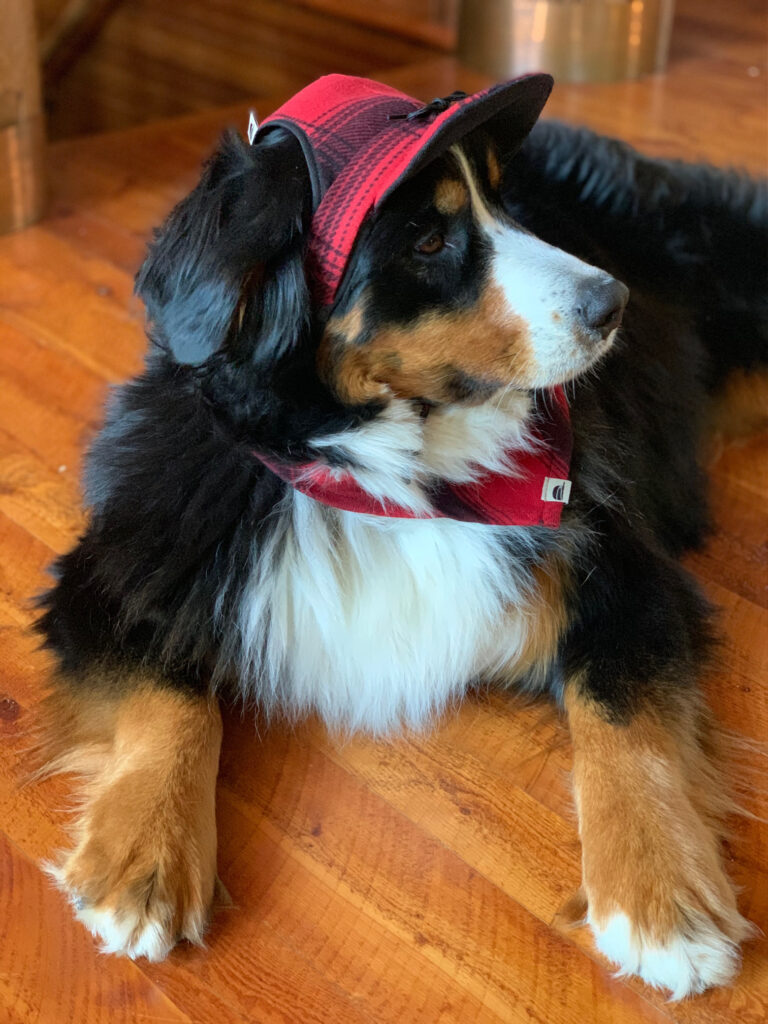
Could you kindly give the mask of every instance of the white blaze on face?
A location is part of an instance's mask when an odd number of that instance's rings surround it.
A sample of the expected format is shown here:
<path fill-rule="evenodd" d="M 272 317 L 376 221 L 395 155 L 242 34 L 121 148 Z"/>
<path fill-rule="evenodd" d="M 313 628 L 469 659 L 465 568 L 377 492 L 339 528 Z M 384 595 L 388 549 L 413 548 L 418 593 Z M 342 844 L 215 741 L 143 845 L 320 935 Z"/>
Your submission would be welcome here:
<path fill-rule="evenodd" d="M 612 283 L 612 278 L 604 272 L 543 241 L 510 220 L 502 220 L 489 209 L 465 154 L 455 146 L 452 150 L 459 164 L 469 190 L 475 218 L 493 250 L 491 278 L 504 294 L 511 323 L 519 323 L 519 317 L 527 324 L 533 361 L 530 380 L 524 383 L 531 388 L 548 387 L 571 379 L 588 368 L 610 348 L 615 336 L 615 329 L 604 339 L 596 332 L 588 329 L 581 312 L 588 289 Z"/>

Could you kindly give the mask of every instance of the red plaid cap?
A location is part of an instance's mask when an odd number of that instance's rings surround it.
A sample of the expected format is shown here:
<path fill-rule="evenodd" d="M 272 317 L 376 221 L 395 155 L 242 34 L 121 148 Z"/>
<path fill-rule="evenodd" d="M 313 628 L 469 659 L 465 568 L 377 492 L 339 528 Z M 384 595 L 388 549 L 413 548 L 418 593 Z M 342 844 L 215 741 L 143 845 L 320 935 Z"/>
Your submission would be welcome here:
<path fill-rule="evenodd" d="M 458 94 L 426 105 L 389 86 L 367 79 L 341 75 L 324 76 L 296 94 L 262 123 L 257 138 L 277 126 L 290 130 L 300 142 L 311 178 L 314 209 L 307 262 L 315 300 L 321 308 L 332 304 L 358 233 L 366 215 L 400 184 L 472 130 L 484 124 L 493 132 L 505 156 L 517 150 L 535 123 L 551 91 L 553 79 L 547 74 L 530 74 L 468 96 Z"/>

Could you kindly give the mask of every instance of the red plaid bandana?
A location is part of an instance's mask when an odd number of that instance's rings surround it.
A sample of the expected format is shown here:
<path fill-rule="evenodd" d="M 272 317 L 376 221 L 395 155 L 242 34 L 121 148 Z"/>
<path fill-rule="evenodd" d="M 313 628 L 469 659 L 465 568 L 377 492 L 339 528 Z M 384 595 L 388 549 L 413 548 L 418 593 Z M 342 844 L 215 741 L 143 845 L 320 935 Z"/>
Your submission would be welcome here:
<path fill-rule="evenodd" d="M 458 484 L 438 481 L 427 493 L 431 507 L 428 513 L 418 513 L 389 501 L 378 499 L 364 490 L 349 473 L 339 477 L 338 472 L 321 463 L 291 464 L 277 461 L 258 453 L 258 457 L 269 469 L 295 489 L 321 503 L 348 511 L 388 517 L 416 519 L 449 518 L 460 521 L 509 526 L 544 526 L 554 528 L 559 526 L 563 504 L 567 502 L 571 483 L 566 479 L 569 469 L 572 441 L 567 401 L 561 388 L 555 388 L 546 413 L 535 417 L 531 427 L 532 436 L 538 443 L 534 452 L 508 452 L 509 461 L 515 475 L 487 472 L 474 482 Z"/>
<path fill-rule="evenodd" d="M 425 105 L 391 87 L 366 79 L 337 75 L 324 76 L 302 90 L 262 123 L 256 138 L 278 126 L 294 133 L 302 148 L 312 184 L 314 210 L 308 247 L 307 274 L 316 306 L 321 310 L 332 305 L 359 231 L 367 215 L 399 185 L 471 131 L 483 124 L 492 132 L 505 158 L 520 146 L 538 118 L 553 84 L 549 75 L 532 74 L 468 96 L 461 93 Z M 572 444 L 568 406 L 562 387 L 552 390 L 546 413 L 537 415 L 531 431 L 540 444 L 536 454 L 508 453 L 516 475 L 488 473 L 472 484 L 443 484 L 430 492 L 432 511 L 427 517 L 369 495 L 349 474 L 340 478 L 322 463 L 299 464 L 279 463 L 260 453 L 254 453 L 275 473 L 298 490 L 327 505 L 351 511 L 402 518 L 448 518 L 501 525 L 538 525 L 557 527 L 570 489 L 568 477 Z"/>

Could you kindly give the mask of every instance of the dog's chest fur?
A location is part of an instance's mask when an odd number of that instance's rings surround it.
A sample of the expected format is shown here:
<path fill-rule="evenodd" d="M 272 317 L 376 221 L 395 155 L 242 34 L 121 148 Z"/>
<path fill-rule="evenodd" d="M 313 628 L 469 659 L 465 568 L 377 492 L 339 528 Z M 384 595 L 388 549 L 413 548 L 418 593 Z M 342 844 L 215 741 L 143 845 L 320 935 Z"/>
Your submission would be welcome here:
<path fill-rule="evenodd" d="M 340 511 L 320 504 L 296 491 L 289 493 L 269 541 L 255 553 L 251 574 L 240 605 L 238 673 L 242 690 L 262 702 L 297 711 L 316 710 L 332 726 L 383 732 L 403 722 L 418 728 L 473 682 L 501 672 L 510 678 L 536 624 L 531 610 L 535 587 L 530 567 L 531 542 L 523 529 L 436 520 L 397 519 Z M 398 404 L 370 429 L 326 442 L 365 454 L 358 477 L 374 488 L 375 467 L 386 466 L 386 476 L 401 499 L 410 486 L 417 506 L 419 471 L 440 460 L 440 475 L 458 477 L 476 472 L 458 457 L 448 466 L 444 441 L 450 435 L 451 450 L 460 452 L 459 434 L 477 454 L 477 435 L 484 439 L 479 448 L 484 463 L 494 465 L 506 447 L 526 440 L 521 432 L 520 401 L 475 408 L 441 422 L 438 416 L 426 427 L 413 412 Z M 509 546 L 517 547 L 522 557 L 512 557 Z"/>

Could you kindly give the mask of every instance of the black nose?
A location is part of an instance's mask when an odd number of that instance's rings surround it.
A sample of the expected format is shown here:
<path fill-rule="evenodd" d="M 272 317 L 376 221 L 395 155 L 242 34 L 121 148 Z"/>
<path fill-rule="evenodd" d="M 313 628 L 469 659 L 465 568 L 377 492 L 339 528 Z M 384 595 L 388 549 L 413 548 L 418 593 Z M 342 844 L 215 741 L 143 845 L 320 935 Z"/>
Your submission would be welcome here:
<path fill-rule="evenodd" d="M 580 297 L 581 303 L 576 311 L 589 332 L 599 334 L 604 340 L 620 323 L 629 295 L 629 290 L 624 284 L 607 276 L 584 286 Z"/>

